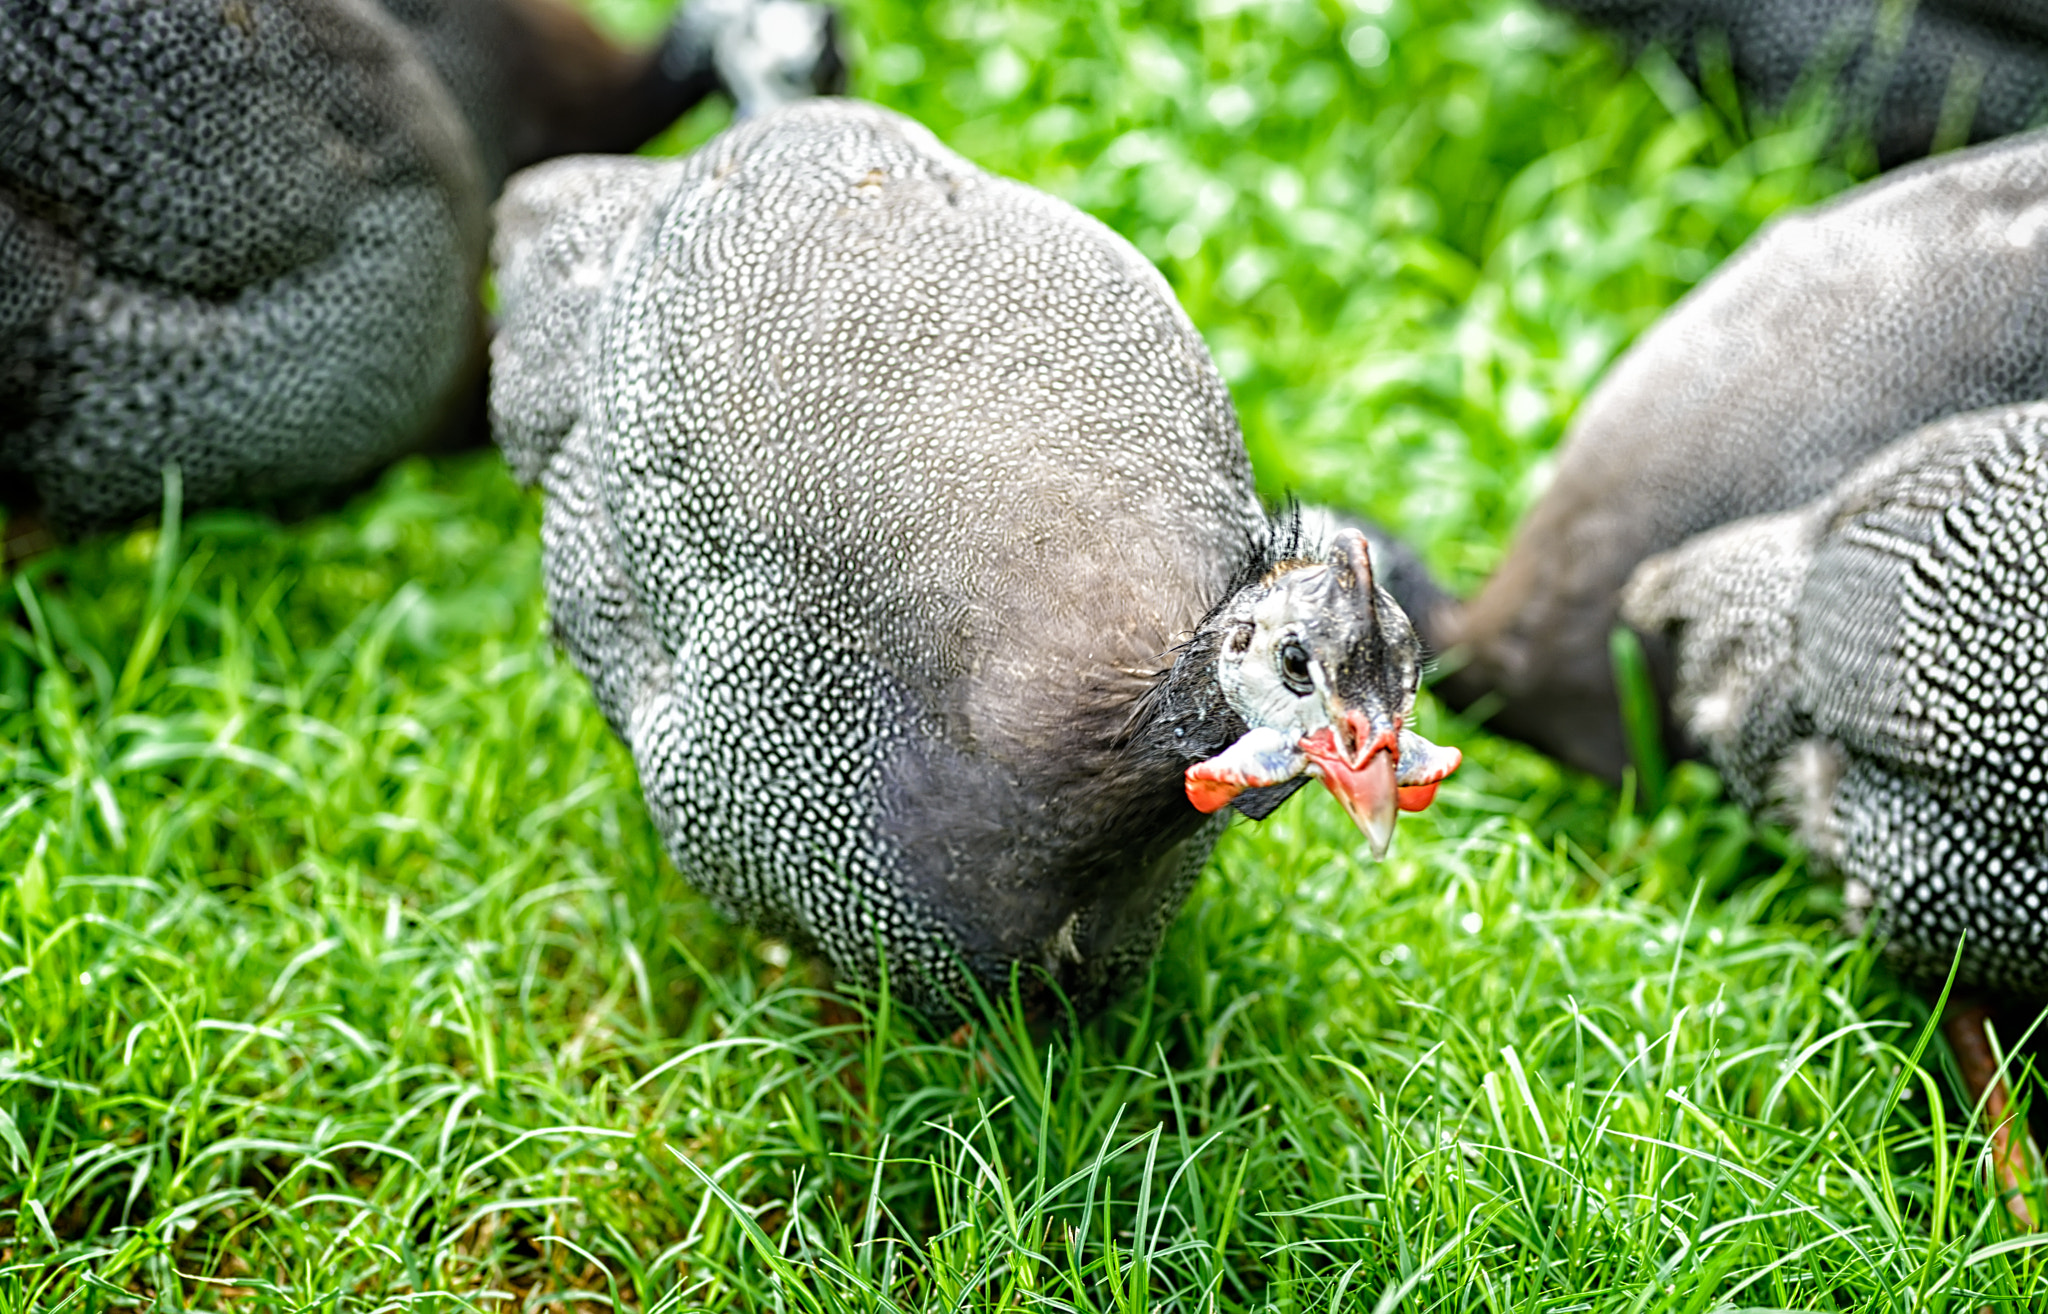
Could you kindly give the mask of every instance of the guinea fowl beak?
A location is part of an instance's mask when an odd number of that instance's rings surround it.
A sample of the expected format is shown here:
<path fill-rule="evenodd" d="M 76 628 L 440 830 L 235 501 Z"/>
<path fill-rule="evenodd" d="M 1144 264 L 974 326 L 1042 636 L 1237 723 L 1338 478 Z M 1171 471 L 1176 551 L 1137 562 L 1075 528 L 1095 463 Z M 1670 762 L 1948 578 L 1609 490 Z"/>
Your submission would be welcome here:
<path fill-rule="evenodd" d="M 1401 718 L 1395 716 L 1377 725 L 1372 718 L 1352 709 L 1344 708 L 1339 710 L 1333 721 L 1337 731 L 1332 737 L 1345 762 L 1353 768 L 1362 768 L 1374 754 L 1384 750 L 1398 760 Z"/>
<path fill-rule="evenodd" d="M 1354 709 L 1343 709 L 1334 720 L 1334 728 L 1320 728 L 1302 739 L 1300 745 L 1319 777 L 1366 836 L 1375 859 L 1383 858 L 1394 833 L 1400 790 L 1398 783 L 1400 721 L 1393 717 L 1379 725 Z"/>

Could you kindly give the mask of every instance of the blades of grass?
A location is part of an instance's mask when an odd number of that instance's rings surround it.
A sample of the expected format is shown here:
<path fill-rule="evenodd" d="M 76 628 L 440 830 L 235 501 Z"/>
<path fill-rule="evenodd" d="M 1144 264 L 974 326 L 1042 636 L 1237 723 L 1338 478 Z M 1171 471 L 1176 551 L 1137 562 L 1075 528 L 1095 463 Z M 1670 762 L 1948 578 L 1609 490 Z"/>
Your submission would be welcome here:
<path fill-rule="evenodd" d="M 699 1182 L 708 1196 L 716 1200 L 740 1229 L 755 1253 L 777 1278 L 787 1298 L 798 1308 L 809 1314 L 826 1314 L 827 1307 L 813 1294 L 800 1269 L 788 1261 L 751 1214 L 715 1180 L 678 1149 L 672 1146 L 668 1150 Z"/>

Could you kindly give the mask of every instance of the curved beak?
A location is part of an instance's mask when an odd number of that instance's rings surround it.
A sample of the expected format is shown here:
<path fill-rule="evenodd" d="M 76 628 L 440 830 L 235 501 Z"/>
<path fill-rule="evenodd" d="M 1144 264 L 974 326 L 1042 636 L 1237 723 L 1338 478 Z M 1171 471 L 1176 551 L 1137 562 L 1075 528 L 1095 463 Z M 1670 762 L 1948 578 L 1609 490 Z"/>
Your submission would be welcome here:
<path fill-rule="evenodd" d="M 1403 727 L 1401 718 L 1372 718 L 1346 708 L 1332 720 L 1338 731 L 1325 726 L 1300 740 L 1299 749 L 1309 760 L 1310 769 L 1320 778 L 1367 837 L 1375 859 L 1383 858 L 1393 835 L 1398 811 L 1421 811 L 1432 803 L 1439 783 L 1461 765 L 1462 755 L 1457 748 L 1438 746 Z"/>
<path fill-rule="evenodd" d="M 1394 832 L 1399 800 L 1398 782 L 1400 719 L 1388 718 L 1378 723 L 1355 710 L 1346 708 L 1335 719 L 1336 732 L 1325 726 L 1300 740 L 1300 749 L 1307 755 L 1315 771 L 1367 838 L 1375 859 L 1383 858 Z"/>

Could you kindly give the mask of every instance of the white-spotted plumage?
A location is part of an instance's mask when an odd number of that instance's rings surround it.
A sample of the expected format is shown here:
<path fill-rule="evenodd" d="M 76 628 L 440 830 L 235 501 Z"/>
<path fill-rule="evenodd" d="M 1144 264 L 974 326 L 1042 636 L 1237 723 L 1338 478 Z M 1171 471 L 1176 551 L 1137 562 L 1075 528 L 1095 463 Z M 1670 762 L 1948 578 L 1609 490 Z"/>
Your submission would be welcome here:
<path fill-rule="evenodd" d="M 487 189 L 468 122 L 406 28 L 372 2 L 224 5 L 186 0 L 107 0 L 93 4 L 9 5 L 0 10 L 0 470 L 25 474 L 60 522 L 87 526 L 120 521 L 158 506 L 164 465 L 180 465 L 188 500 L 346 481 L 416 441 L 451 402 L 453 383 L 476 343 L 474 287 L 482 262 Z"/>
<path fill-rule="evenodd" d="M 1843 874 L 1897 963 L 1912 976 L 1939 983 L 1961 946 L 1964 985 L 2025 996 L 2048 995 L 2048 402 L 1976 412 L 1935 423 L 1883 449 L 1821 498 L 1797 510 L 1735 522 L 1642 563 L 1623 603 L 1630 624 L 1669 635 L 1676 648 L 1679 715 L 1747 803 L 1786 808 L 1820 857 Z"/>
<path fill-rule="evenodd" d="M 2048 110 L 2048 7 L 2035 0 L 1914 0 L 1908 5 L 1879 0 L 1546 0 L 1622 36 L 1631 47 L 1662 46 L 1704 87 L 1729 74 L 1755 109 L 1778 115 L 1819 89 L 1839 131 L 1874 151 L 1881 166 L 1888 168 L 1966 140 L 1983 141 L 2038 125 Z"/>
<path fill-rule="evenodd" d="M 557 631 L 634 755 L 652 811 L 681 870 L 733 915 L 818 948 L 844 973 L 872 981 L 885 954 L 898 992 L 944 1013 L 973 981 L 1001 990 L 1013 965 L 1045 970 L 1076 1003 L 1090 1007 L 1151 957 L 1220 827 L 1191 804 L 1182 773 L 1248 733 L 1214 675 L 1225 626 L 1251 646 L 1257 602 L 1287 591 L 1328 598 L 1326 610 L 1281 609 L 1358 703 L 1405 716 L 1413 696 L 1414 633 L 1347 547 L 1302 539 L 1290 516 L 1276 528 L 1259 506 L 1235 415 L 1202 343 L 1161 278 L 1124 240 L 1063 202 L 974 168 L 913 122 L 871 105 L 820 100 L 741 123 L 683 162 L 573 158 L 516 177 L 498 213 L 502 327 L 494 350 L 493 421 L 514 470 L 546 489 L 545 572 Z M 1216 800 L 1262 816 L 1310 773 L 1308 758 L 1282 756 L 1293 777 L 1219 785 Z"/>
<path fill-rule="evenodd" d="M 28 0 L 0 5 L 0 478 L 21 482 L 60 527 L 117 524 L 159 506 L 165 465 L 179 466 L 187 504 L 343 485 L 470 418 L 482 400 L 479 287 L 489 201 L 508 169 L 569 149 L 630 149 L 713 89 L 728 71 L 770 104 L 840 73 L 831 11 L 802 0 L 716 0 L 686 8 L 658 51 L 628 52 L 607 41 L 565 0 Z"/>

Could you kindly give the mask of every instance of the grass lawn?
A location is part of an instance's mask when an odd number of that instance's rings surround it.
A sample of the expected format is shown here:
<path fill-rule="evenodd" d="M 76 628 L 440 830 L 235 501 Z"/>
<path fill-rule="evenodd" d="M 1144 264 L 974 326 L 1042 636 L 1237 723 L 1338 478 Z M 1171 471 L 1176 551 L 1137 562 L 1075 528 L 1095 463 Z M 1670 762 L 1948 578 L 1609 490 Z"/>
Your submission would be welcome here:
<path fill-rule="evenodd" d="M 1711 773 L 1684 767 L 1647 803 L 1430 712 L 1424 732 L 1467 749 L 1467 765 L 1378 865 L 1323 790 L 1226 839 L 1147 985 L 1093 1022 L 1027 1029 L 998 1001 L 965 1048 L 932 1042 L 876 998 L 839 1006 L 802 958 L 724 922 L 666 865 L 625 754 L 548 638 L 538 581 L 537 502 L 481 455 L 402 466 L 342 511 L 291 524 L 217 511 L 48 554 L 7 583 L 0 658 L 0 1308 L 37 1309 L 401 1310 L 1634 1311 L 2033 1309 L 2048 1292 L 2048 1247 L 2015 1231 L 1982 1179 L 1982 1143 L 1922 1003 L 1836 927 L 1839 893 L 1721 800 Z M 1411 535 L 1462 586 L 1481 578 L 1543 479 L 1561 427 L 1615 352 L 1773 213 L 1847 185 L 1807 132 L 1749 126 L 1521 0 L 1205 0 L 1189 9 L 1116 0 L 868 0 L 850 5 L 863 93 L 917 115 L 973 159 L 1072 199 L 1128 236 L 1168 274 L 1232 383 L 1264 487 L 1367 510 Z M 659 23 L 656 0 L 609 0 L 602 12 L 626 31 Z M 678 149 L 716 129 L 709 110 L 671 134 Z"/>

